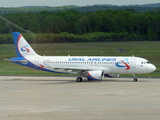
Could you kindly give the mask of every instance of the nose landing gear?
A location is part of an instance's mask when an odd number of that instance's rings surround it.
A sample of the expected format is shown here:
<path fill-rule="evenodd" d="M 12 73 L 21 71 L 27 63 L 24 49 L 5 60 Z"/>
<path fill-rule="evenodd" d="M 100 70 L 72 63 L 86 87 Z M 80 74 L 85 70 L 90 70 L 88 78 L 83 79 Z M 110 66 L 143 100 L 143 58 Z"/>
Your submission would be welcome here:
<path fill-rule="evenodd" d="M 134 77 L 133 82 L 137 82 L 138 80 L 135 74 L 133 74 Z"/>

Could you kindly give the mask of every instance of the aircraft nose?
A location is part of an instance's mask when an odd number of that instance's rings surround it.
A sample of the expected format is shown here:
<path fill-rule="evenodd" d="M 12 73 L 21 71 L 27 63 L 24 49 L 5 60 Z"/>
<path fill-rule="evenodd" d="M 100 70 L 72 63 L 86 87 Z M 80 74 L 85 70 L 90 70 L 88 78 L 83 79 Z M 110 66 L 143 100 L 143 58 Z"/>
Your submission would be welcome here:
<path fill-rule="evenodd" d="M 152 73 L 153 72 L 157 69 L 156 68 L 153 64 L 150 69 Z"/>

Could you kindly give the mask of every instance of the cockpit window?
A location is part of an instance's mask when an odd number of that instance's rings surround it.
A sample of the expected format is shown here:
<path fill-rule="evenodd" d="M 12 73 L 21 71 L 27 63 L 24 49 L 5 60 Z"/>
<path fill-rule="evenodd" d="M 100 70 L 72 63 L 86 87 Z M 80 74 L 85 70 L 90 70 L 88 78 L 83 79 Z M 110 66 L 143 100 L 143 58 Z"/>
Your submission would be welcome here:
<path fill-rule="evenodd" d="M 148 61 L 145 63 L 150 64 L 150 62 Z"/>
<path fill-rule="evenodd" d="M 141 64 L 150 64 L 150 62 L 148 61 L 142 61 Z"/>

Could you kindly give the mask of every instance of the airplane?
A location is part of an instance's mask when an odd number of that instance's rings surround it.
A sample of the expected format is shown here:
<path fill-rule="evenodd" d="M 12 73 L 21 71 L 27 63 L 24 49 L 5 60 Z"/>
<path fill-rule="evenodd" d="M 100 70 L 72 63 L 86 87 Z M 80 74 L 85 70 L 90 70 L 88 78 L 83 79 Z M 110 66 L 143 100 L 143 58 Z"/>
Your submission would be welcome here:
<path fill-rule="evenodd" d="M 22 33 L 16 32 L 12 32 L 13 40 L 14 38 L 14 43 L 16 50 L 17 57 L 9 59 L 10 62 L 16 63 L 20 65 L 44 71 L 58 73 L 70 73 L 75 74 L 73 73 L 80 75 L 76 79 L 77 82 L 81 82 L 85 79 L 82 78 L 86 78 L 90 81 L 91 80 L 101 80 L 105 77 L 119 77 L 119 74 L 133 74 L 134 79 L 132 80 L 135 82 L 139 81 L 138 80 L 136 76 L 136 74 L 143 74 L 152 72 L 156 70 L 156 67 L 147 60 L 143 58 L 139 57 L 131 56 L 132 57 L 123 56 L 125 57 L 115 56 L 69 56 L 71 55 L 65 56 L 41 56 L 36 53 L 21 34 Z"/>

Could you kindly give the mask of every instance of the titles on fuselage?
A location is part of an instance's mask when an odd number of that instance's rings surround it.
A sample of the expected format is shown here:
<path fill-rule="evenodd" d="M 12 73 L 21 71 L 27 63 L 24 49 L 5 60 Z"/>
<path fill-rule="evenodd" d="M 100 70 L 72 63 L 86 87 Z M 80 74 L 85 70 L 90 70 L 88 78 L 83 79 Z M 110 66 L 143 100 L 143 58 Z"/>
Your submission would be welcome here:
<path fill-rule="evenodd" d="M 113 62 L 117 60 L 117 58 L 69 58 L 68 61 L 108 61 Z"/>

